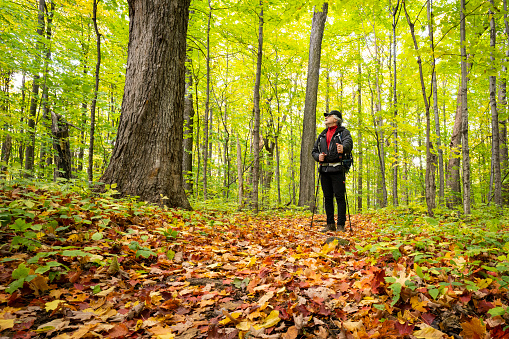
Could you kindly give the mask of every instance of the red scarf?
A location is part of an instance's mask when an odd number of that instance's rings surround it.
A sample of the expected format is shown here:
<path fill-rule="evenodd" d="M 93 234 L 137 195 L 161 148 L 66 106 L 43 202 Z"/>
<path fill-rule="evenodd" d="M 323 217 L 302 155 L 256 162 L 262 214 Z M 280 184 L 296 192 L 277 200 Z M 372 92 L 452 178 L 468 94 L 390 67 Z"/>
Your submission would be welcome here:
<path fill-rule="evenodd" d="M 329 127 L 326 134 L 327 149 L 329 149 L 329 145 L 332 138 L 337 128 L 337 124 L 336 126 Z"/>

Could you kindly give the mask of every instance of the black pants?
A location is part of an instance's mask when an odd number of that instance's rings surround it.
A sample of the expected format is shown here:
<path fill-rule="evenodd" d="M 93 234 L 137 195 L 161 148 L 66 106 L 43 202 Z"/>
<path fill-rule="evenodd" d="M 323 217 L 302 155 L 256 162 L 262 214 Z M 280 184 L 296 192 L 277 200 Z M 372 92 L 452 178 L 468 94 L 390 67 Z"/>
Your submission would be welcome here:
<path fill-rule="evenodd" d="M 338 218 L 337 225 L 345 225 L 346 219 L 345 183 L 345 176 L 343 172 L 331 173 L 325 173 L 321 173 L 321 185 L 324 197 L 324 203 L 327 219 L 327 224 L 335 224 L 334 215 L 334 198 L 335 196 L 338 207 Z"/>

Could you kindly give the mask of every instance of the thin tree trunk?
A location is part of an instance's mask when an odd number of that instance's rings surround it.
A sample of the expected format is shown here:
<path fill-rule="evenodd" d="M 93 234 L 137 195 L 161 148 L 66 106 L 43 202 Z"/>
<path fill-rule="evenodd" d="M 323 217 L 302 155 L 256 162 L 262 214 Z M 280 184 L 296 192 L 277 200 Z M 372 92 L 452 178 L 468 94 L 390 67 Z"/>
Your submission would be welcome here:
<path fill-rule="evenodd" d="M 362 138 L 363 140 L 362 131 L 362 102 L 361 98 L 362 94 L 361 85 L 362 87 L 362 72 L 360 60 L 358 62 L 358 78 L 357 101 L 357 119 L 358 117 L 357 124 L 358 131 L 357 140 L 358 176 L 357 193 L 357 210 L 360 212 L 363 208 L 363 198 L 362 200 L 363 192 L 363 157 Z M 360 58 L 360 52 L 359 55 Z"/>
<path fill-rule="evenodd" d="M 26 176 L 33 176 L 35 147 L 35 125 L 38 102 L 38 97 L 40 84 L 39 83 L 40 78 L 39 74 L 40 60 L 40 54 L 42 50 L 42 42 L 45 23 L 44 18 L 45 4 L 45 0 L 39 0 L 38 5 L 38 24 L 37 29 L 38 41 L 36 45 L 36 51 L 35 64 L 34 66 L 36 70 L 33 75 L 32 90 L 32 95 L 30 103 L 28 126 L 29 142 L 25 151 L 25 164 Z"/>
<path fill-rule="evenodd" d="M 97 59 L 95 71 L 95 79 L 94 96 L 92 100 L 91 109 L 90 131 L 90 135 L 88 168 L 87 172 L 88 174 L 88 179 L 89 183 L 93 183 L 93 162 L 94 150 L 95 128 L 95 124 L 96 108 L 99 86 L 99 76 L 101 61 L 101 35 L 99 32 L 97 22 L 97 4 L 98 0 L 93 0 L 93 15 L 92 20 L 94 25 L 94 29 L 96 34 L 96 39 Z"/>
<path fill-rule="evenodd" d="M 300 167 L 300 175 L 299 206 L 306 206 L 313 210 L 314 208 L 314 191 L 315 169 L 315 162 L 311 155 L 311 151 L 316 137 L 316 112 L 321 52 L 321 47 L 328 9 L 328 3 L 324 2 L 321 12 L 314 11 L 310 39 L 307 84 L 306 82 L 306 94 L 304 107 L 303 126 L 301 142 Z"/>
<path fill-rule="evenodd" d="M 461 204 L 461 193 L 460 165 L 461 130 L 462 120 L 461 103 L 462 101 L 461 96 L 462 94 L 460 85 L 457 97 L 457 103 L 454 126 L 449 147 L 450 151 L 450 156 L 447 168 L 447 187 L 450 192 L 447 198 L 447 207 L 451 209 Z"/>
<path fill-rule="evenodd" d="M 25 84 L 26 74 L 24 70 L 22 74 L 21 93 L 21 116 L 20 121 L 22 126 L 25 117 L 24 115 L 25 105 L 26 89 Z M 23 168 L 24 160 L 24 141 L 21 141 L 20 144 L 18 151 L 19 157 L 20 168 Z M 20 134 L 23 135 L 24 131 L 23 127 L 20 131 Z"/>
<path fill-rule="evenodd" d="M 435 169 L 436 157 L 432 150 L 433 146 L 430 135 L 430 109 L 425 87 L 422 66 L 422 61 L 419 52 L 414 30 L 414 25 L 411 21 L 406 8 L 405 3 L 403 3 L 405 14 L 411 33 L 415 50 L 417 54 L 417 61 L 419 68 L 420 81 L 422 94 L 425 107 L 426 119 L 426 169 L 425 188 L 426 202 L 429 216 L 433 216 L 433 210 L 435 207 L 435 192 L 436 188 L 435 181 Z"/>
<path fill-rule="evenodd" d="M 254 108 L 253 109 L 254 116 L 253 137 L 253 150 L 254 154 L 252 186 L 252 203 L 254 212 L 258 214 L 258 187 L 260 168 L 260 146 L 259 148 L 260 140 L 260 88 L 263 44 L 263 26 L 264 22 L 263 15 L 263 0 L 259 1 L 260 9 L 259 20 L 258 39 L 257 66 L 253 97 Z"/>
<path fill-rule="evenodd" d="M 490 101 L 492 134 L 492 154 L 491 158 L 494 186 L 494 200 L 497 205 L 502 206 L 502 187 L 500 167 L 500 158 L 499 135 L 499 128 L 498 115 L 496 101 L 496 76 L 489 76 Z M 489 13 L 491 17 L 490 24 L 490 37 L 491 57 L 492 67 L 494 66 L 495 60 L 494 52 L 496 44 L 496 30 L 494 14 L 492 9 L 494 5 L 494 0 L 490 0 L 491 5 L 489 9 Z"/>
<path fill-rule="evenodd" d="M 1 149 L 1 159 L 0 172 L 6 172 L 12 149 L 12 138 L 11 134 L 9 130 L 9 124 L 6 123 L 4 126 L 5 134 Z M 1 110 L 5 116 L 9 117 L 9 110 L 10 95 L 9 91 L 12 72 L 6 72 L 6 74 L 2 74 L 2 79 L 0 79 L 4 81 L 4 86 L 3 90 L 4 94 L 2 100 L 3 101 Z"/>
<path fill-rule="evenodd" d="M 397 53 L 396 32 L 396 28 L 397 24 L 396 15 L 397 15 L 400 3 L 399 0 L 396 5 L 392 12 L 393 21 L 392 25 L 393 35 L 393 95 L 394 117 L 393 128 L 394 151 L 393 174 L 393 183 L 392 187 L 393 195 L 393 205 L 398 207 L 398 157 L 398 129 L 397 118 L 398 114 L 397 95 Z"/>
<path fill-rule="evenodd" d="M 505 32 L 507 39 L 505 46 L 506 49 L 504 58 L 502 64 L 502 73 L 500 86 L 502 111 L 498 116 L 506 116 L 507 109 L 506 84 L 507 79 L 506 76 L 507 68 L 505 64 L 509 58 L 509 22 L 507 19 L 507 10 L 508 12 L 507 0 L 503 0 L 504 12 L 504 22 Z M 505 176 L 509 169 L 509 161 L 507 139 L 507 118 L 500 122 L 500 154 L 501 172 Z M 503 199 L 505 204 L 509 204 L 509 184 L 502 183 L 503 187 Z"/>
<path fill-rule="evenodd" d="M 203 178 L 202 182 L 203 186 L 203 191 L 204 199 L 208 198 L 207 178 L 208 176 L 208 159 L 209 151 L 208 153 L 209 141 L 209 127 L 210 93 L 210 41 L 211 19 L 212 13 L 211 2 L 212 1 L 208 0 L 208 8 L 209 10 L 207 22 L 207 40 L 206 71 L 206 92 L 205 111 L 203 123 L 203 134 L 204 138 L 202 146 L 203 164 Z"/>
<path fill-rule="evenodd" d="M 47 134 L 49 140 L 51 129 L 51 121 L 49 103 L 48 69 L 51 61 L 51 45 L 50 43 L 52 35 L 52 22 L 54 7 L 54 2 L 50 0 L 50 8 L 46 12 L 47 21 L 46 24 L 46 35 L 44 64 L 44 68 L 42 86 L 42 91 L 41 104 L 43 113 L 42 116 L 42 123 L 45 128 L 44 134 Z M 43 138 L 41 141 L 40 158 L 40 168 L 44 169 L 46 165 L 50 165 L 52 162 L 51 156 L 46 156 L 51 147 L 48 141 Z"/>
<path fill-rule="evenodd" d="M 470 200 L 471 190 L 470 165 L 468 134 L 468 101 L 467 95 L 468 91 L 467 64 L 466 41 L 466 31 L 465 27 L 466 23 L 465 12 L 465 0 L 460 0 L 460 40 L 461 62 L 461 93 L 462 129 L 462 149 L 463 171 L 463 210 L 465 215 L 470 214 L 471 204 Z"/>
<path fill-rule="evenodd" d="M 388 203 L 388 198 L 386 181 L 385 158 L 384 140 L 385 141 L 383 126 L 383 117 L 378 114 L 382 110 L 381 89 L 379 78 L 379 74 L 381 66 L 379 51 L 376 35 L 375 24 L 373 24 L 374 45 L 376 62 L 375 84 L 377 95 L 377 100 L 375 106 L 375 113 L 374 120 L 377 137 L 377 146 L 380 168 L 378 190 L 380 191 L 379 198 L 379 203 L 382 208 L 386 207 Z M 380 116 L 376 120 L 375 116 Z"/>
<path fill-rule="evenodd" d="M 242 162 L 241 145 L 240 143 L 238 133 L 236 137 L 237 164 L 237 168 L 238 188 L 238 206 L 239 204 L 238 210 L 242 209 L 243 205 L 243 169 Z"/>
<path fill-rule="evenodd" d="M 433 28 L 433 17 L 432 0 L 429 0 L 427 8 L 430 45 L 432 52 L 432 58 L 431 62 L 432 70 L 432 82 L 433 104 L 434 115 L 436 136 L 436 140 L 438 152 L 439 172 L 439 199 L 441 205 L 444 201 L 444 176 L 443 153 L 441 142 L 440 124 L 438 104 L 438 95 L 437 80 L 435 62 L 434 47 Z"/>

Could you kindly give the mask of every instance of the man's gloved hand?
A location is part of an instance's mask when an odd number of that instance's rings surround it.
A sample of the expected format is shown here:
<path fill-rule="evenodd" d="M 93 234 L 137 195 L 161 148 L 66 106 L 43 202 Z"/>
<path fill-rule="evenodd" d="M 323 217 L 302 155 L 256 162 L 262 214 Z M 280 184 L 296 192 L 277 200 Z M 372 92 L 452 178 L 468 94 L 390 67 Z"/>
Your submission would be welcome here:
<path fill-rule="evenodd" d="M 338 143 L 336 143 L 338 153 L 343 153 L 343 145 L 342 145 Z"/>

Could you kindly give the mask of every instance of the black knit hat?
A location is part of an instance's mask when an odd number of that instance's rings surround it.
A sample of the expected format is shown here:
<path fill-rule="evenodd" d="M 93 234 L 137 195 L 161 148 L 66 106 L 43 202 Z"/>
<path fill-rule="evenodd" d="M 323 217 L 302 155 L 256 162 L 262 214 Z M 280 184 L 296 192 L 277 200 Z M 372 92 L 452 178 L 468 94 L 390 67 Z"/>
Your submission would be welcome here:
<path fill-rule="evenodd" d="M 342 113 L 340 111 L 336 110 L 333 110 L 328 113 L 324 113 L 324 116 L 335 115 L 339 118 L 342 119 Z"/>

